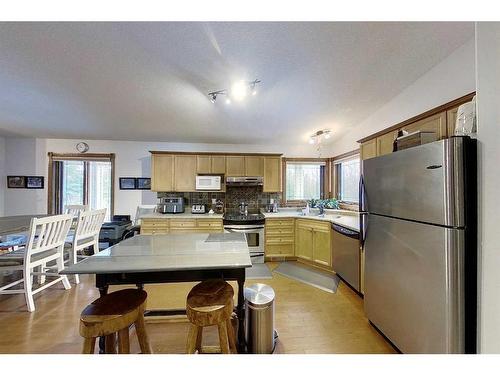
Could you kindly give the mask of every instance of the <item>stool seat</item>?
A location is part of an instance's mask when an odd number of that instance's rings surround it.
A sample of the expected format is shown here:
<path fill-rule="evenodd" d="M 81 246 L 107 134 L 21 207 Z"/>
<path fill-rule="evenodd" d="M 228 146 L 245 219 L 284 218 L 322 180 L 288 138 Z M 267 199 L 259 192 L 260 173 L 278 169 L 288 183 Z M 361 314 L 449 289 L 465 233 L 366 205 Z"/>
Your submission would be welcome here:
<path fill-rule="evenodd" d="M 105 295 L 94 301 L 83 310 L 80 317 L 80 335 L 86 339 L 84 347 L 84 353 L 92 353 L 96 338 L 102 336 L 106 337 L 106 349 L 114 353 L 114 344 L 115 334 L 118 332 L 120 353 L 124 352 L 128 352 L 128 329 L 134 323 L 141 348 L 142 353 L 150 353 L 151 351 L 147 338 L 143 316 L 147 297 L 147 292 L 137 289 L 125 289 Z"/>
<path fill-rule="evenodd" d="M 208 326 L 217 325 L 219 333 L 220 351 L 223 353 L 236 352 L 235 337 L 233 328 L 231 324 L 231 319 L 234 307 L 234 290 L 228 283 L 223 280 L 207 280 L 196 285 L 188 294 L 186 305 L 186 314 L 191 324 L 187 347 L 187 353 L 194 353 L 195 351 L 202 352 L 202 328 Z"/>

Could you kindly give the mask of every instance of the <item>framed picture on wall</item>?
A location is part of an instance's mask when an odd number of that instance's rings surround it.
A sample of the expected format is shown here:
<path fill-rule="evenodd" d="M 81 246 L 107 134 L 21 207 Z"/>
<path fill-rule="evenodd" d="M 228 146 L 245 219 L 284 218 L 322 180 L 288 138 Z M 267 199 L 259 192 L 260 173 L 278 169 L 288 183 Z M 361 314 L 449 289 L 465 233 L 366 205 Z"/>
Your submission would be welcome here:
<path fill-rule="evenodd" d="M 7 187 L 10 188 L 26 188 L 26 180 L 25 176 L 7 176 Z"/>
<path fill-rule="evenodd" d="M 136 178 L 132 177 L 121 177 L 120 176 L 119 181 L 120 190 L 132 190 L 136 189 Z"/>
<path fill-rule="evenodd" d="M 31 189 L 43 189 L 44 187 L 44 177 L 42 176 L 27 176 L 26 179 L 26 188 Z"/>
<path fill-rule="evenodd" d="M 151 178 L 137 178 L 136 181 L 136 188 L 140 190 L 150 190 L 151 188 Z"/>

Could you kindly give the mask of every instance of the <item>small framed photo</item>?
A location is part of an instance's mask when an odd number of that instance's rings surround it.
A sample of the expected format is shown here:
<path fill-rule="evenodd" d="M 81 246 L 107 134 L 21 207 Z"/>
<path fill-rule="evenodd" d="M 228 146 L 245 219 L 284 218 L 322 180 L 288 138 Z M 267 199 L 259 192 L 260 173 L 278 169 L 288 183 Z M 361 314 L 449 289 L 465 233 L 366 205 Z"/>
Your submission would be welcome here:
<path fill-rule="evenodd" d="M 43 189 L 44 187 L 44 177 L 42 176 L 27 176 L 26 179 L 26 188 L 29 189 Z"/>
<path fill-rule="evenodd" d="M 136 189 L 136 178 L 132 177 L 120 177 L 119 180 L 119 184 L 120 190 L 132 190 Z"/>
<path fill-rule="evenodd" d="M 26 188 L 26 177 L 24 176 L 7 176 L 7 187 L 10 188 L 14 188 L 21 189 Z"/>
<path fill-rule="evenodd" d="M 150 190 L 151 188 L 151 178 L 137 178 L 136 181 L 136 188 L 140 190 Z"/>

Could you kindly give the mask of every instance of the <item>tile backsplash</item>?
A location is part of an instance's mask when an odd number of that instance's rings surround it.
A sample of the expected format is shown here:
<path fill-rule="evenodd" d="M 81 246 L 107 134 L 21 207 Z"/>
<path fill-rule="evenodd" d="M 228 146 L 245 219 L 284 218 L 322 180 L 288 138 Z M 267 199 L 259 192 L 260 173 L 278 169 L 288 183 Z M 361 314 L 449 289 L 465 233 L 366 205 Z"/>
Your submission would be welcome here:
<path fill-rule="evenodd" d="M 209 208 L 211 205 L 212 199 L 219 199 L 223 201 L 226 210 L 234 210 L 238 208 L 239 203 L 243 201 L 247 203 L 249 210 L 257 210 L 261 208 L 265 208 L 270 202 L 270 199 L 274 199 L 279 205 L 281 200 L 281 193 L 266 193 L 262 191 L 262 186 L 248 186 L 240 187 L 226 187 L 226 192 L 199 192 L 171 193 L 161 192 L 157 193 L 157 197 L 159 198 L 167 196 L 180 196 L 184 197 L 186 206 L 190 206 L 193 204 L 207 204 Z"/>

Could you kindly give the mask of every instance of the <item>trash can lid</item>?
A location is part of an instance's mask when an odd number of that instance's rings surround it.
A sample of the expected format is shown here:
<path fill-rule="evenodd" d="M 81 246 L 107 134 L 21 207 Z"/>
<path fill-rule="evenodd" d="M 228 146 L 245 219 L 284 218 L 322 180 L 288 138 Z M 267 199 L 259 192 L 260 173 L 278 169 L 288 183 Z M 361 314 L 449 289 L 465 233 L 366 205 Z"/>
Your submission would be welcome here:
<path fill-rule="evenodd" d="M 249 286 L 244 289 L 244 293 L 245 299 L 250 305 L 258 307 L 264 307 L 272 304 L 275 298 L 275 293 L 273 289 L 269 286 L 261 283 L 257 283 Z"/>

